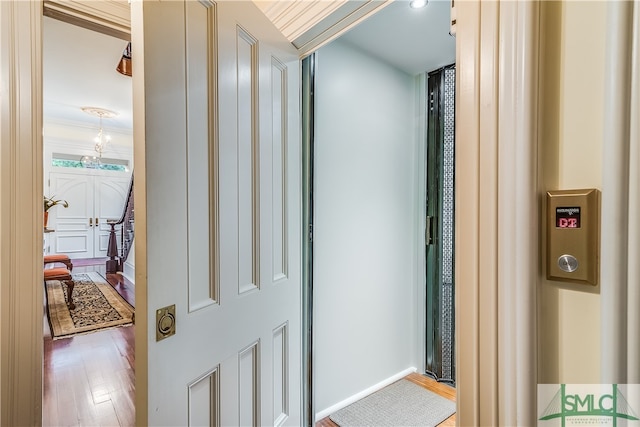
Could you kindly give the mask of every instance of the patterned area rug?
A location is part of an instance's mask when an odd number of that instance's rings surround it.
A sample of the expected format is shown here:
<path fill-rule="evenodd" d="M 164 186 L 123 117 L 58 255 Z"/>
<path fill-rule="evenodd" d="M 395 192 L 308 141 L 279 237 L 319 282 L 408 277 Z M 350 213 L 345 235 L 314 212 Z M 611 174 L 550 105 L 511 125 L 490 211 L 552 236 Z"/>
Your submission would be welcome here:
<path fill-rule="evenodd" d="M 134 320 L 134 308 L 123 299 L 118 293 L 100 274 L 92 272 L 72 275 L 75 285 L 73 292 L 73 300 L 76 308 L 70 311 L 66 304 L 67 287 L 57 280 L 46 281 L 47 309 L 53 339 L 67 338 L 72 336 L 109 328 L 131 325 Z"/>

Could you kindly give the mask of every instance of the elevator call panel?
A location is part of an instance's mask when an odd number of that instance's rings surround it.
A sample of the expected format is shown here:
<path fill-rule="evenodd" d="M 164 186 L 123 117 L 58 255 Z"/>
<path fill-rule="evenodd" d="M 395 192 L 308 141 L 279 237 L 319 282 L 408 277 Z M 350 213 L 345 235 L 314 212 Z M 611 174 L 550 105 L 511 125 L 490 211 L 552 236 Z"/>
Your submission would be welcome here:
<path fill-rule="evenodd" d="M 597 285 L 599 276 L 600 212 L 600 192 L 596 189 L 582 189 L 578 190 L 550 191 L 547 194 L 547 279 L 593 285 Z"/>

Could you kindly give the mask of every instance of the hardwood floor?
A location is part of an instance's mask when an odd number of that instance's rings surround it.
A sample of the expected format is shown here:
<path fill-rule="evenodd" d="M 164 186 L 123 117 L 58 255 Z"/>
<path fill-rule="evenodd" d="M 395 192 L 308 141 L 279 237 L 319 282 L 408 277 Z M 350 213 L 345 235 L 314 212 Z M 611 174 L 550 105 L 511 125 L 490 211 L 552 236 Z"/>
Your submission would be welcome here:
<path fill-rule="evenodd" d="M 44 323 L 44 348 L 43 427 L 74 426 L 134 426 L 135 418 L 134 327 L 118 328 L 52 341 L 45 309 Z M 100 272 L 129 303 L 135 306 L 134 286 L 120 275 L 105 274 L 104 260 L 74 260 L 73 274 L 91 271 Z M 453 401 L 456 399 L 455 389 L 425 376 L 413 373 L 404 378 Z M 327 417 L 316 423 L 316 427 L 339 427 Z M 455 426 L 455 414 L 439 425 L 449 427 Z"/>
<path fill-rule="evenodd" d="M 43 413 L 43 426 L 134 426 L 135 420 L 134 327 L 123 327 L 52 341 L 45 309 L 44 322 Z M 108 274 L 106 279 L 130 304 L 134 305 L 134 286 L 120 275 Z M 104 275 L 104 260 L 73 260 L 74 264 L 73 273 L 81 273 L 89 271 L 97 271 Z"/>
<path fill-rule="evenodd" d="M 456 392 L 454 388 L 442 383 L 440 383 L 428 377 L 413 372 L 404 378 L 408 380 L 452 401 L 456 401 Z M 340 427 L 332 421 L 329 417 L 325 417 L 316 423 L 315 427 Z M 438 425 L 442 427 L 452 427 L 456 425 L 456 414 L 454 414 Z"/>

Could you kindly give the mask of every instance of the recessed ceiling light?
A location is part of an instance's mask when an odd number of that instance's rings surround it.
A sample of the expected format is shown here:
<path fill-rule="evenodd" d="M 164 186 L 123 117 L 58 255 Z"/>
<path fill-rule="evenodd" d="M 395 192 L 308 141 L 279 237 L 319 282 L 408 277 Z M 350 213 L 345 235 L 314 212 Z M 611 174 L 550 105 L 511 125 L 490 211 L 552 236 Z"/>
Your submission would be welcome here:
<path fill-rule="evenodd" d="M 410 3 L 410 7 L 416 9 L 425 7 L 428 4 L 428 0 L 411 0 Z"/>

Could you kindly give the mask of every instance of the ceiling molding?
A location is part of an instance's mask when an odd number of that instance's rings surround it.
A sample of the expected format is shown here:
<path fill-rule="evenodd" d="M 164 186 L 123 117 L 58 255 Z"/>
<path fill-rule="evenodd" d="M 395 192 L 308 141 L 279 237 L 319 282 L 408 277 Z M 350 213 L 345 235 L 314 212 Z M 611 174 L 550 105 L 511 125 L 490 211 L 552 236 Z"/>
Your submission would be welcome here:
<path fill-rule="evenodd" d="M 350 0 L 310 28 L 292 42 L 299 51 L 302 57 L 310 54 L 322 46 L 332 41 L 370 16 L 380 11 L 384 7 L 389 5 L 394 0 Z"/>
<path fill-rule="evenodd" d="M 45 0 L 43 5 L 44 7 L 44 15 L 66 22 L 96 31 L 129 41 L 131 29 L 130 6 L 127 0 L 105 0 L 101 1 L 73 0 Z"/>
<path fill-rule="evenodd" d="M 312 0 L 308 1 L 292 0 L 271 1 L 261 0 L 254 0 L 254 2 L 272 22 L 299 51 L 302 56 L 306 56 L 321 46 L 331 41 L 393 0 Z"/>
<path fill-rule="evenodd" d="M 255 3 L 289 41 L 292 41 L 343 5 L 348 0 L 310 1 L 293 1 L 289 0 L 281 1 L 264 1 L 256 0 Z"/>

